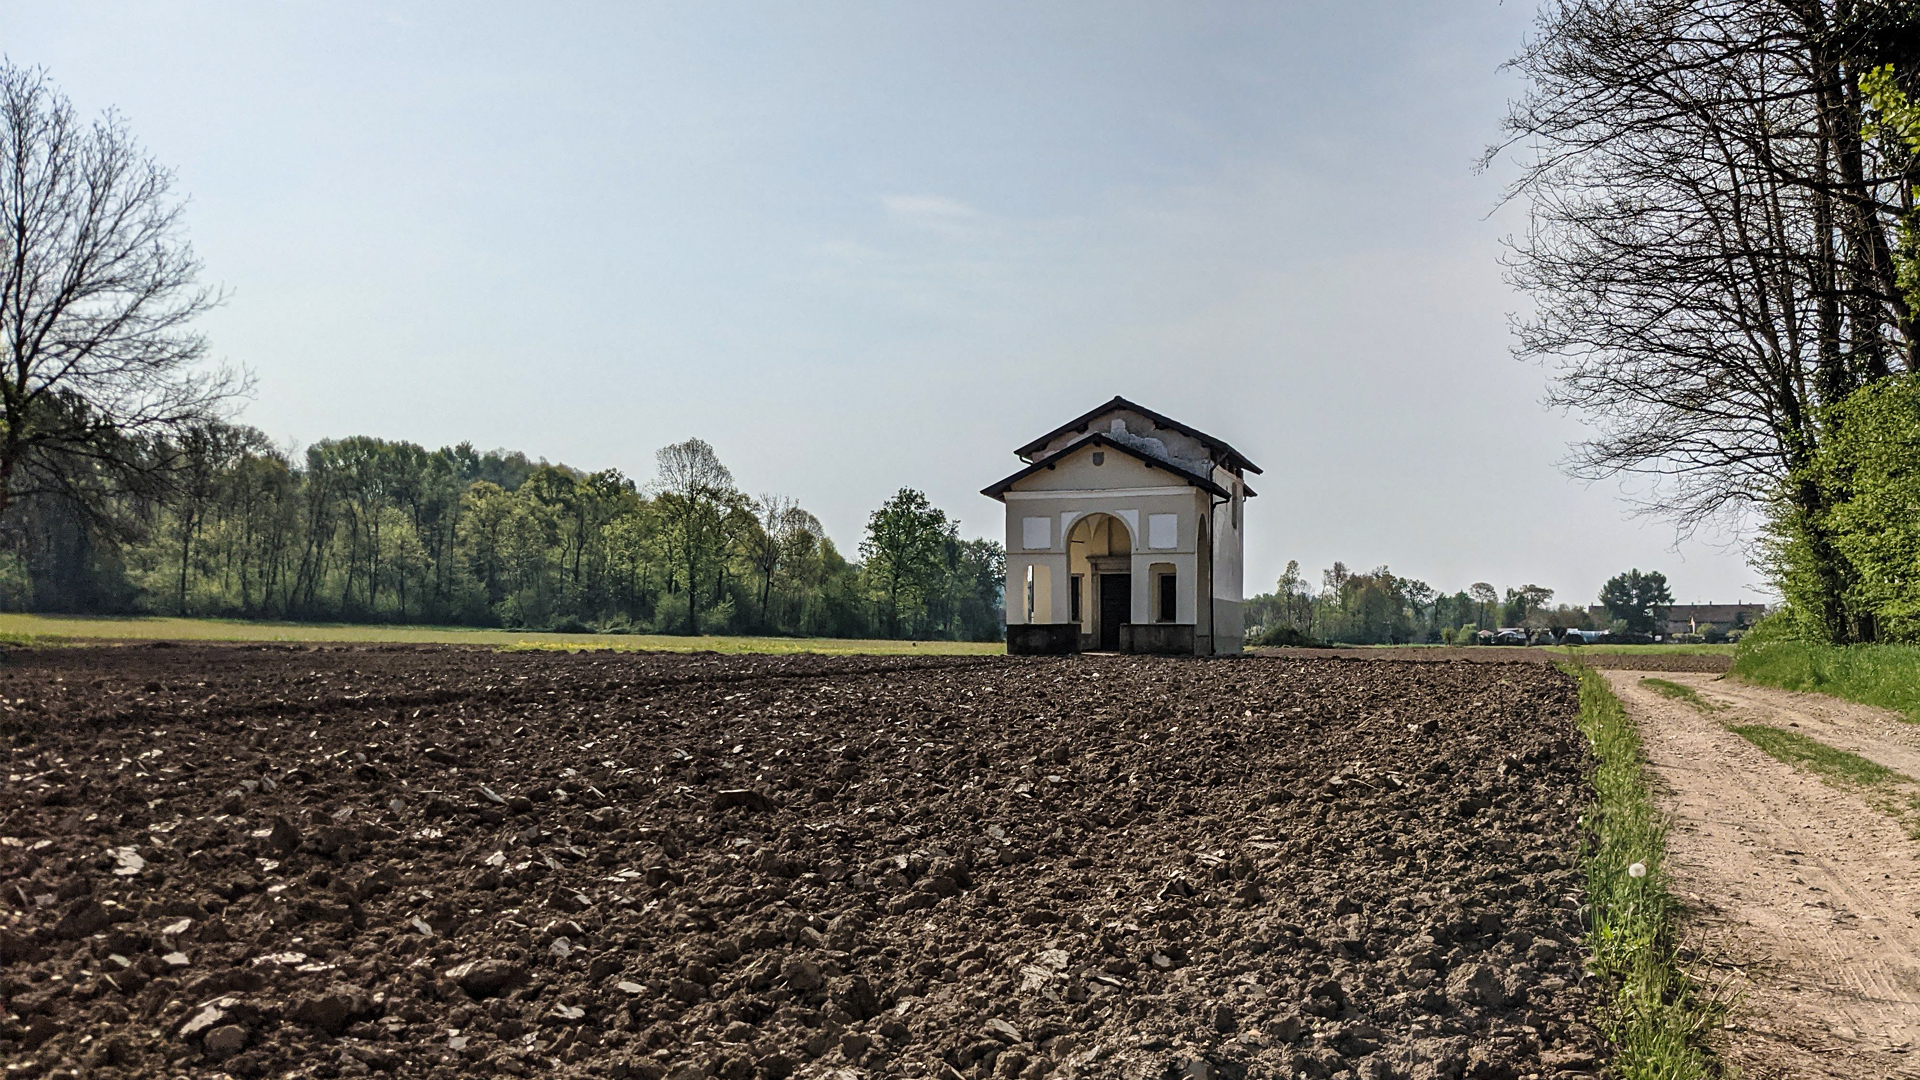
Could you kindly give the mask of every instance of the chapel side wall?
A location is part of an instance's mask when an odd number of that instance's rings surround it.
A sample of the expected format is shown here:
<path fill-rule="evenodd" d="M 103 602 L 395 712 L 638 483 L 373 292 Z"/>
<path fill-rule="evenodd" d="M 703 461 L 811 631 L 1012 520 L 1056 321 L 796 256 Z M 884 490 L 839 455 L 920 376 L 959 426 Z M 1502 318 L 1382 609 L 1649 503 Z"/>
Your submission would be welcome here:
<path fill-rule="evenodd" d="M 1005 530 L 1004 549 L 1007 553 L 1002 605 L 1005 624 L 1009 626 L 1025 625 L 1026 621 L 1025 583 L 1027 566 L 1019 538 L 1020 516 L 1017 506 L 1010 502 L 1005 505 Z"/>
<path fill-rule="evenodd" d="M 1214 555 L 1214 612 L 1216 625 L 1213 637 L 1215 653 L 1240 653 L 1244 647 L 1244 542 L 1246 523 L 1246 498 L 1238 494 L 1238 519 L 1236 525 L 1234 501 L 1223 502 L 1213 509 L 1215 546 Z M 1215 468 L 1213 479 L 1225 489 L 1238 493 L 1244 491 L 1244 484 L 1228 470 Z"/>

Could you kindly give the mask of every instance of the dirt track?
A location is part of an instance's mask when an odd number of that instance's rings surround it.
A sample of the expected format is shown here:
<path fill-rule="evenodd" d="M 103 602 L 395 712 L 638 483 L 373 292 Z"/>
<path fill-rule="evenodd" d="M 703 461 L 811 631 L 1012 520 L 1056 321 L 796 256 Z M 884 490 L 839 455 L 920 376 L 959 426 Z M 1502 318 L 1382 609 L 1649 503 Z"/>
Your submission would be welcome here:
<path fill-rule="evenodd" d="M 1703 952 L 1719 961 L 1730 988 L 1743 996 L 1733 1018 L 1729 1058 L 1754 1079 L 1920 1077 L 1920 846 L 1891 818 L 1862 799 L 1779 762 L 1724 728 L 1726 723 L 1760 723 L 1789 728 L 1909 774 L 1920 774 L 1920 730 L 1878 710 L 1815 695 L 1796 694 L 1697 675 L 1662 676 L 1692 687 L 1723 709 L 1710 714 L 1643 688 L 1638 675 L 1619 671 L 1608 676 L 1641 727 L 1651 764 L 1665 789 L 1665 808 L 1675 819 L 1667 860 L 1683 899 L 1696 909 Z"/>
<path fill-rule="evenodd" d="M 1546 666 L 1286 660 L 1217 663 L 1111 658 L 1054 661 L 511 655 L 443 649 L 254 649 L 65 650 L 12 654 L 0 672 L 0 721 L 14 737 L 0 809 L 6 1075 L 424 1076 L 817 1077 L 1591 1077 L 1600 1051 L 1580 962 L 1576 820 L 1586 797 L 1571 681 Z"/>

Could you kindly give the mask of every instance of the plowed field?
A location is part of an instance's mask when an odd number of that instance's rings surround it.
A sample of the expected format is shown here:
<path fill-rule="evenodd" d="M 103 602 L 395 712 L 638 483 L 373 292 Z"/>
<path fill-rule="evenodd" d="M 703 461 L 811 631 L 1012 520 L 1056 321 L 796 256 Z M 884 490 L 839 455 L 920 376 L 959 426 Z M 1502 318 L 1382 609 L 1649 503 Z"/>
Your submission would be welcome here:
<path fill-rule="evenodd" d="M 13 652 L 0 665 L 0 729 L 10 744 L 0 803 L 0 1054 L 8 1077 L 310 1076 L 889 1077 L 1586 1077 L 1597 1071 L 1593 989 L 1581 977 L 1577 816 L 1587 799 L 1572 683 L 1542 665 L 1283 659 L 1207 662 L 1122 658 L 1047 660 L 504 654 L 454 649 L 254 647 L 77 649 Z"/>

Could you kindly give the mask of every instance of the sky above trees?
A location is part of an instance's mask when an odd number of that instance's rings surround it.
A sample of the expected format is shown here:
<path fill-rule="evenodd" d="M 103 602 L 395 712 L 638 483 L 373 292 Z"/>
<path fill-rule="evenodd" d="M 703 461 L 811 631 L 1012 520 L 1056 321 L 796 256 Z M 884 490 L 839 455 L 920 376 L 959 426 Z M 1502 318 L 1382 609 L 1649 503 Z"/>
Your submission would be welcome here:
<path fill-rule="evenodd" d="M 229 301 L 205 321 L 215 352 L 259 377 L 244 421 L 301 444 L 352 432 L 437 445 L 469 440 L 650 478 L 656 447 L 697 435 L 713 444 L 746 491 L 797 495 L 851 551 L 871 509 L 903 486 L 922 489 L 970 535 L 999 535 L 1002 509 L 976 490 L 1012 469 L 1011 448 L 1118 393 L 1228 439 L 1267 469 L 1249 510 L 1249 592 L 1266 589 L 1286 564 L 1376 566 L 1436 581 L 1538 582 L 1577 602 L 1627 565 L 1665 569 L 1679 601 L 1754 599 L 1756 574 L 1712 537 L 1680 545 L 1669 527 L 1630 518 L 1619 487 L 1571 483 L 1554 466 L 1581 427 L 1540 407 L 1546 374 L 1509 358 L 1508 316 L 1525 302 L 1501 282 L 1499 238 L 1522 227 L 1518 210 L 1495 210 L 1507 170 L 1473 171 L 1518 83 L 1497 69 L 1524 41 L 1530 4 L 1050 5 L 601 5 L 351 4 L 47 5 L 0 0 L 0 50 L 16 63 L 43 64 L 83 112 L 116 106 L 153 155 L 177 168 L 192 240 Z"/>

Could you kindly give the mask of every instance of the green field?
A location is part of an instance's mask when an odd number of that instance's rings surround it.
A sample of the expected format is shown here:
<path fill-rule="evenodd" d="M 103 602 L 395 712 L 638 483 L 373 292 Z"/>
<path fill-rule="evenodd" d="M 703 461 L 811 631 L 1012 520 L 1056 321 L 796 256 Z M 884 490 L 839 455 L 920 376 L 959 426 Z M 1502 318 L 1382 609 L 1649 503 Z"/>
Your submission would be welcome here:
<path fill-rule="evenodd" d="M 1003 643 L 724 636 L 624 635 L 575 634 L 445 627 L 299 623 L 157 617 L 97 617 L 0 614 L 0 642 L 46 646 L 156 640 L 226 642 L 384 643 L 449 644 L 516 649 L 643 651 L 710 651 L 735 654 L 999 655 L 1005 652 Z"/>

